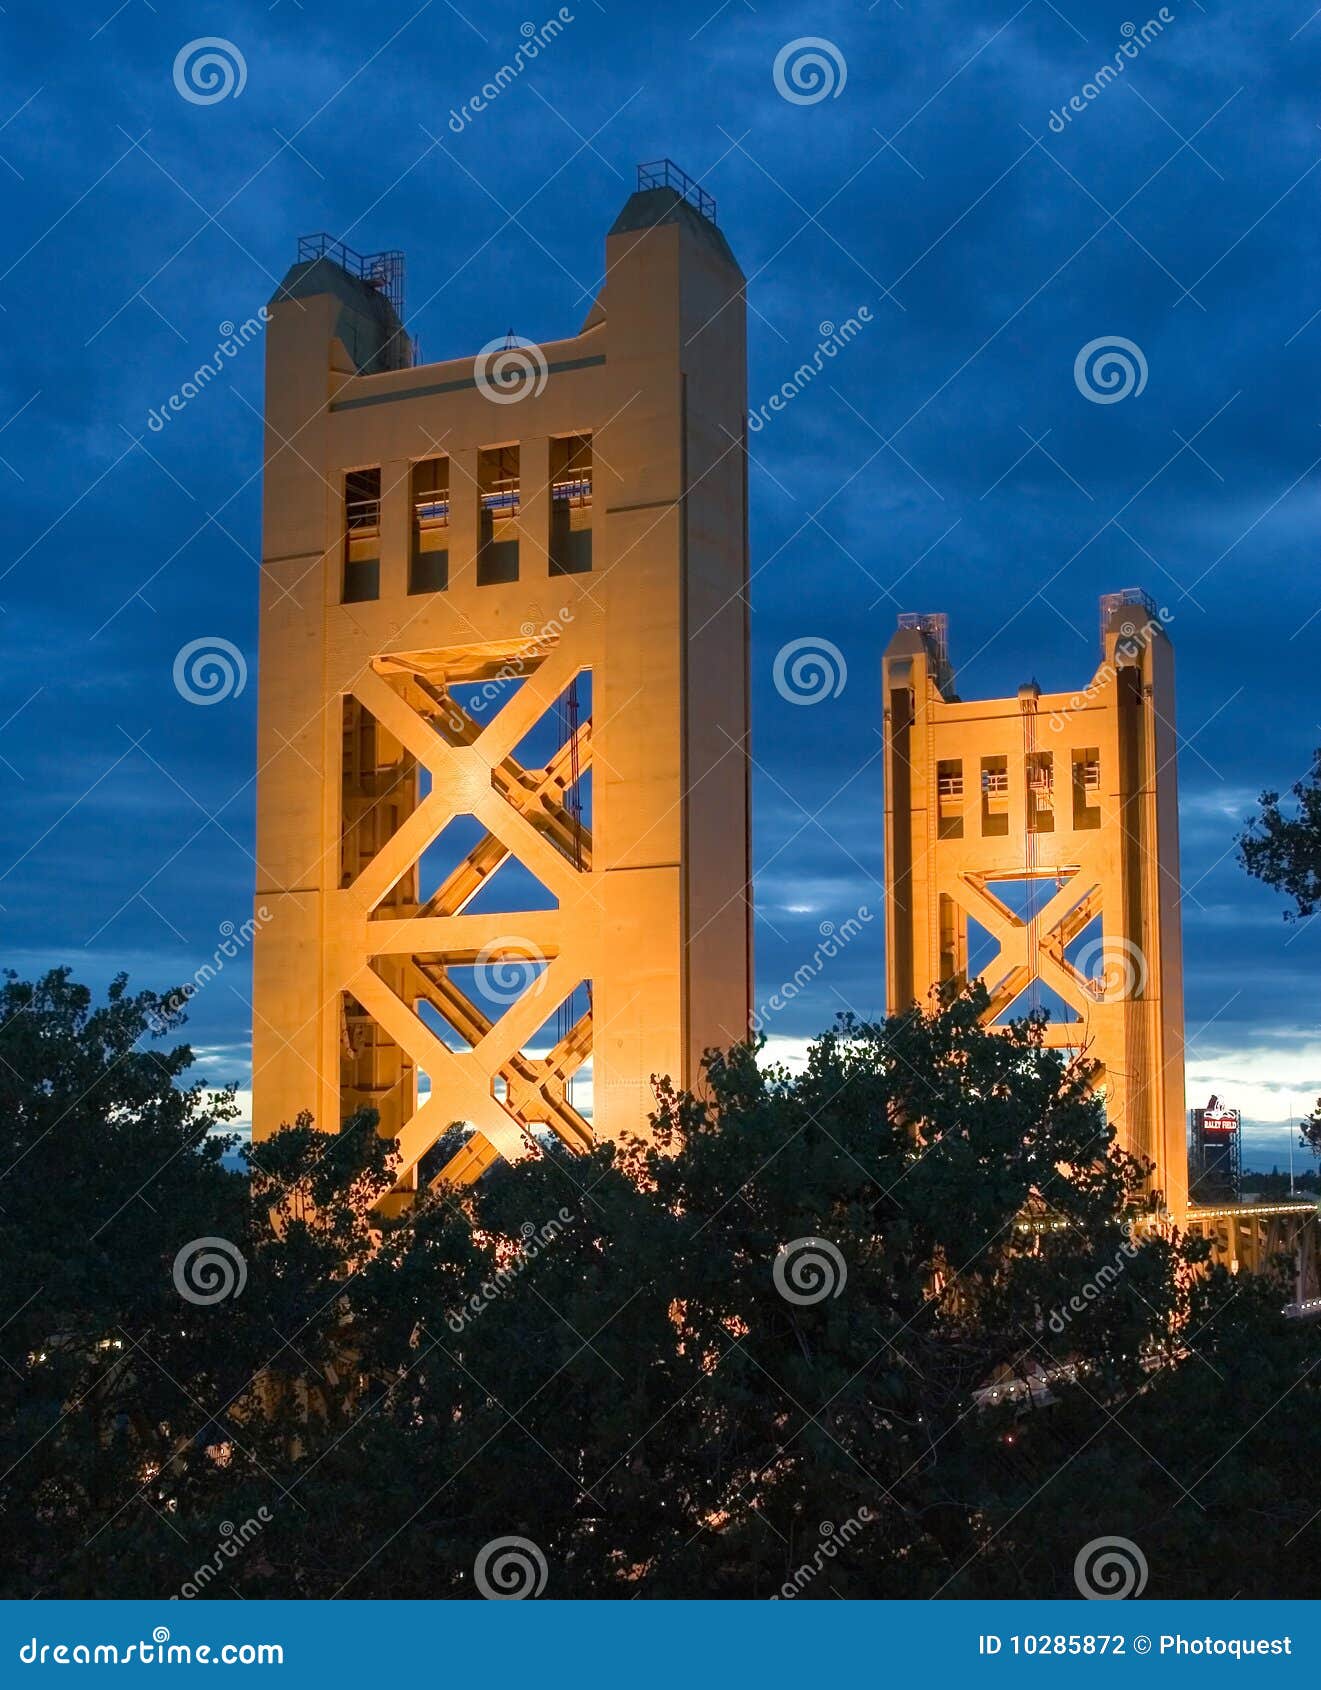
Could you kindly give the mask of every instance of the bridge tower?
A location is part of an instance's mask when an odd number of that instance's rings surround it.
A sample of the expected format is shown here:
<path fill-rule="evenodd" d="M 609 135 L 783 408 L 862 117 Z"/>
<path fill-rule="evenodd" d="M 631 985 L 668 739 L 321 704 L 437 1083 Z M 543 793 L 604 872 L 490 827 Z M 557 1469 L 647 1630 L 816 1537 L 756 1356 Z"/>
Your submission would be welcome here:
<path fill-rule="evenodd" d="M 887 997 L 892 1013 L 926 999 L 934 987 L 981 976 L 991 994 L 987 1022 L 999 1026 L 1040 1006 L 1051 1010 L 1046 1042 L 1062 1049 L 1083 1049 L 1099 1066 L 1098 1080 L 1120 1145 L 1154 1163 L 1153 1182 L 1171 1216 L 1182 1221 L 1187 1207 L 1181 946 L 1173 650 L 1156 606 L 1135 588 L 1101 598 L 1101 666 L 1078 694 L 1044 695 L 1031 683 L 1010 698 L 964 701 L 955 693 L 944 615 L 902 616 L 883 659 L 885 774 Z"/>
<path fill-rule="evenodd" d="M 539 346 L 498 335 L 476 354 L 420 365 L 402 328 L 402 259 L 395 253 L 362 258 L 322 236 L 305 243 L 272 304 L 268 339 L 254 1006 L 254 1137 L 259 1140 L 307 1108 L 326 1129 L 368 1104 L 402 1149 L 401 1193 L 434 1179 L 472 1180 L 498 1157 L 521 1158 L 545 1130 L 577 1148 L 647 1126 L 653 1073 L 696 1086 L 703 1049 L 746 1037 L 750 1008 L 745 283 L 705 193 L 669 163 L 647 167 L 605 240 L 605 277 L 579 334 Z"/>

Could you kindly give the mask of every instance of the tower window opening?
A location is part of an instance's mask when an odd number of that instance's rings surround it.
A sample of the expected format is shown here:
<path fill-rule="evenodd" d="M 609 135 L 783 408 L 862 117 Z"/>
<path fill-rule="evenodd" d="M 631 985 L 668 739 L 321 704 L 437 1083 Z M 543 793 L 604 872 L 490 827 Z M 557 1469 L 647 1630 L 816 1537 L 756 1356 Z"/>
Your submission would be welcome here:
<path fill-rule="evenodd" d="M 964 789 L 962 759 L 950 759 L 937 761 L 937 792 L 939 819 L 938 836 L 943 839 L 963 837 L 963 821 L 962 810 Z"/>
<path fill-rule="evenodd" d="M 381 469 L 377 466 L 348 472 L 344 478 L 344 554 L 342 599 L 344 603 L 371 601 L 379 598 L 380 521 L 381 501 Z"/>
<path fill-rule="evenodd" d="M 551 536 L 549 574 L 589 573 L 593 566 L 593 500 L 591 435 L 581 434 L 551 440 Z"/>
<path fill-rule="evenodd" d="M 1006 836 L 1009 831 L 1008 799 L 1009 781 L 1006 756 L 1000 755 L 981 758 L 981 832 L 983 836 Z"/>
<path fill-rule="evenodd" d="M 1096 830 L 1101 824 L 1100 794 L 1101 790 L 1101 774 L 1099 748 L 1076 748 L 1071 755 L 1073 826 L 1075 830 Z"/>
<path fill-rule="evenodd" d="M 448 587 L 450 506 L 449 458 L 444 457 L 422 460 L 412 467 L 412 545 L 410 561 L 409 592 L 413 594 L 443 591 Z"/>
<path fill-rule="evenodd" d="M 476 582 L 479 586 L 516 582 L 519 577 L 519 517 L 521 506 L 521 492 L 519 472 L 519 449 L 516 445 L 482 451 L 478 456 L 478 477 L 480 508 L 480 532 Z"/>
<path fill-rule="evenodd" d="M 1031 831 L 1046 832 L 1054 830 L 1054 761 L 1052 751 L 1030 752 L 1027 758 L 1028 826 Z"/>

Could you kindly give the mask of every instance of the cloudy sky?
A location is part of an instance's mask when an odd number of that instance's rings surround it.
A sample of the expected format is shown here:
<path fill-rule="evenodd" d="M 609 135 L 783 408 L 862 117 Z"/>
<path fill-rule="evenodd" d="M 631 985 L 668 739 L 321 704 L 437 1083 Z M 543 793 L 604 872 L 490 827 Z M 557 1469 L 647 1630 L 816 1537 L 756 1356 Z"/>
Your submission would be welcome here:
<path fill-rule="evenodd" d="M 406 250 L 411 326 L 429 359 L 466 355 L 509 328 L 537 342 L 576 331 L 601 271 L 603 237 L 643 161 L 667 155 L 703 181 L 750 282 L 750 404 L 760 406 L 815 350 L 826 324 L 864 323 L 845 351 L 751 438 L 759 998 L 771 994 L 815 947 L 822 922 L 877 915 L 769 1030 L 788 1050 L 843 1009 L 883 1010 L 879 660 L 899 610 L 946 610 L 962 695 L 1082 686 L 1097 663 L 1097 594 L 1141 583 L 1167 612 L 1177 652 L 1190 1096 L 1218 1088 L 1249 1115 L 1252 1160 L 1285 1155 L 1287 1114 L 1321 1093 L 1321 929 L 1286 927 L 1280 901 L 1237 868 L 1232 841 L 1257 791 L 1299 779 L 1321 739 L 1318 526 L 1321 166 L 1321 19 L 1306 0 L 1233 9 L 1216 0 L 1143 11 L 1064 0 L 787 4 L 573 0 L 562 33 L 488 109 L 457 133 L 450 119 L 556 8 L 433 0 L 47 5 L 10 0 L 0 18 L 0 185 L 8 234 L 0 277 L 0 464 L 10 556 L 0 565 L 3 959 L 23 973 L 63 961 L 98 986 L 119 969 L 161 988 L 188 976 L 251 909 L 255 685 L 211 708 L 187 703 L 171 680 L 177 652 L 202 636 L 228 639 L 255 665 L 262 347 L 245 347 L 204 394 L 154 432 L 148 418 L 277 287 L 301 234 L 324 228 L 362 250 Z M 247 1076 L 248 975 L 238 962 L 197 999 L 191 1031 L 214 1081 Z M 775 653 L 804 635 L 833 642 L 848 667 L 839 695 L 803 709 L 774 689 Z M 1074 380 L 1079 349 L 1120 336 L 1140 350 L 1146 385 L 1115 403 L 1094 403 Z M 242 56 L 242 89 L 201 104 L 175 86 L 180 48 L 217 36 Z"/>

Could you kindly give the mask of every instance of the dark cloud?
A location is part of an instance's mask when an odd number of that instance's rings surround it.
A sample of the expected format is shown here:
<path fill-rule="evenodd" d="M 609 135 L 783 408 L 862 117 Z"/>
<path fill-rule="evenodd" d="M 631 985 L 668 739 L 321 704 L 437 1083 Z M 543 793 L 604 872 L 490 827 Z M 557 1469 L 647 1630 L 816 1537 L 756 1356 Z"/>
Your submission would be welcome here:
<path fill-rule="evenodd" d="M 1230 847 L 1252 794 L 1300 777 L 1321 734 L 1315 684 L 1321 625 L 1317 570 L 1318 136 L 1320 27 L 1301 5 L 1267 4 L 1229 16 L 1189 5 L 1058 135 L 1047 122 L 1120 47 L 1129 13 L 1111 5 L 824 6 L 676 4 L 650 10 L 579 0 L 561 39 L 458 136 L 446 118 L 514 52 L 526 7 L 232 3 L 222 25 L 248 61 L 243 96 L 204 108 L 179 99 L 170 68 L 190 29 L 171 12 L 107 5 L 75 24 L 5 13 L 7 272 L 0 280 L 3 409 L 0 454 L 10 548 L 0 592 L 6 641 L 2 915 L 11 959 L 65 961 L 98 978 L 120 961 L 161 987 L 187 975 L 250 902 L 254 688 L 214 709 L 187 705 L 170 682 L 175 652 L 203 633 L 226 637 L 255 665 L 262 350 L 257 342 L 159 434 L 146 419 L 272 290 L 302 233 L 324 226 L 362 248 L 405 247 L 415 330 L 431 358 L 470 352 L 507 328 L 539 340 L 576 329 L 599 275 L 603 236 L 643 159 L 668 153 L 705 178 L 752 286 L 750 400 L 759 404 L 811 355 L 825 324 L 870 311 L 867 327 L 751 441 L 760 997 L 794 974 L 821 927 L 869 904 L 879 915 L 784 1012 L 785 1036 L 810 1033 L 845 1003 L 875 1013 L 883 992 L 878 667 L 897 609 L 946 609 L 964 694 L 1084 685 L 1096 663 L 1096 595 L 1139 581 L 1169 610 L 1178 653 L 1189 1024 L 1258 1060 L 1315 1025 L 1316 931 L 1286 928 L 1274 897 L 1244 879 Z M 771 84 L 776 51 L 808 29 L 837 43 L 849 69 L 840 98 L 794 107 Z M 812 709 L 787 705 L 770 680 L 776 651 L 803 634 L 833 641 L 849 667 L 844 691 Z M 1148 362 L 1146 390 L 1118 405 L 1087 404 L 1073 383 L 1078 348 L 1104 334 L 1136 341 Z M 239 965 L 193 1005 L 198 1036 L 228 1049 L 246 1041 L 245 981 Z"/>

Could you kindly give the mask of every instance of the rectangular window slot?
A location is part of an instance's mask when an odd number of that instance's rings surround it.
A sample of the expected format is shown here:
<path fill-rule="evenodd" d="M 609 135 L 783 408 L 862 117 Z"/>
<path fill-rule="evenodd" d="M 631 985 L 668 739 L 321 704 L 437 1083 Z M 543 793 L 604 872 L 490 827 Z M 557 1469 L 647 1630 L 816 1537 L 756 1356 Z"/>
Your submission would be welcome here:
<path fill-rule="evenodd" d="M 1029 830 L 1036 832 L 1054 831 L 1053 789 L 1054 775 L 1054 761 L 1052 751 L 1028 753 L 1026 768 L 1028 808 L 1027 821 Z"/>
<path fill-rule="evenodd" d="M 348 603 L 379 599 L 381 471 L 378 466 L 349 472 L 344 476 L 344 545 L 342 601 Z"/>
<path fill-rule="evenodd" d="M 1009 831 L 1009 783 L 1006 757 L 1002 755 L 981 758 L 981 831 L 983 836 L 1006 836 Z"/>
<path fill-rule="evenodd" d="M 519 516 L 521 505 L 521 492 L 519 476 L 519 447 L 514 446 L 481 451 L 478 456 L 478 479 L 480 510 L 480 530 L 476 580 L 479 586 L 517 582 L 519 575 Z"/>
<path fill-rule="evenodd" d="M 962 761 L 958 759 L 937 761 L 937 789 L 939 822 L 938 835 L 941 839 L 963 838 L 963 782 Z"/>
<path fill-rule="evenodd" d="M 409 580 L 409 594 L 443 591 L 448 587 L 450 507 L 449 459 L 441 457 L 419 461 L 412 468 L 412 537 Z"/>
<path fill-rule="evenodd" d="M 593 505 L 591 436 L 585 434 L 552 439 L 550 443 L 551 495 L 551 536 L 549 573 L 553 575 L 589 572 L 593 566 Z"/>
<path fill-rule="evenodd" d="M 1099 748 L 1077 748 L 1071 752 L 1073 826 L 1075 830 L 1098 830 L 1101 823 L 1100 795 L 1101 791 L 1101 776 Z"/>

